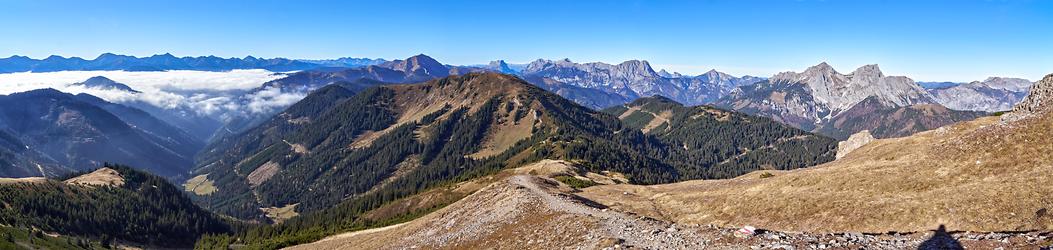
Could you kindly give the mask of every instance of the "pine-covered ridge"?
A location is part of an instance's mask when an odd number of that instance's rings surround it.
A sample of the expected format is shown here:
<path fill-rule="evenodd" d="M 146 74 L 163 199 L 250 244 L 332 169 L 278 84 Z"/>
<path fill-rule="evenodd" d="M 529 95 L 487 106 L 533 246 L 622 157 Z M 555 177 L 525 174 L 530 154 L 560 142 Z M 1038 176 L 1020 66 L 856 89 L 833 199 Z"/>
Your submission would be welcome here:
<path fill-rule="evenodd" d="M 231 232 L 230 226 L 217 216 L 195 205 L 183 192 L 160 177 L 119 165 L 106 165 L 98 171 L 82 175 L 72 175 L 63 181 L 39 179 L 20 179 L 0 185 L 0 201 L 5 205 L 0 211 L 0 223 L 17 228 L 29 228 L 62 235 L 81 237 L 108 244 L 122 242 L 157 247 L 190 247 L 202 234 Z"/>
<path fill-rule="evenodd" d="M 754 116 L 704 105 L 688 107 L 665 97 L 655 96 L 638 99 L 628 104 L 609 108 L 602 111 L 617 116 L 627 126 L 658 138 L 668 145 L 681 148 L 673 158 L 681 159 L 683 180 L 698 179 L 730 178 L 760 169 L 774 169 L 785 170 L 816 165 L 833 160 L 837 145 L 837 141 L 828 137 L 814 134 L 777 122 L 765 117 Z"/>

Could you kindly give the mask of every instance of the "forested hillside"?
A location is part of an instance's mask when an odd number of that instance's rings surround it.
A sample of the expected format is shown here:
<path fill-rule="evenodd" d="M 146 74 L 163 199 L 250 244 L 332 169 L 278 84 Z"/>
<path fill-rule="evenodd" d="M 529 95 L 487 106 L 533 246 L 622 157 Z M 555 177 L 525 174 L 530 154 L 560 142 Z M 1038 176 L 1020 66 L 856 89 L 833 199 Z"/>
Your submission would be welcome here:
<path fill-rule="evenodd" d="M 759 169 L 778 169 L 783 170 L 811 166 L 833 160 L 837 145 L 837 141 L 828 137 L 817 135 L 773 121 L 769 118 L 748 115 L 707 106 L 688 107 L 667 98 L 658 96 L 638 99 L 629 104 L 609 108 L 603 111 L 617 116 L 628 126 L 657 137 L 667 144 L 683 148 L 674 152 L 673 159 L 681 159 L 676 164 L 683 164 L 680 173 L 690 179 L 730 178 Z"/>
<path fill-rule="evenodd" d="M 178 189 L 162 178 L 141 172 L 125 166 L 109 165 L 104 167 L 116 170 L 112 176 L 90 176 L 64 182 L 48 181 L 0 184 L 0 203 L 5 204 L 0 211 L 0 223 L 20 228 L 34 228 L 46 232 L 85 237 L 107 243 L 117 241 L 130 242 L 160 247 L 190 247 L 202 234 L 230 232 L 230 227 L 216 216 L 196 206 Z M 114 184 L 87 183 L 112 177 Z"/>

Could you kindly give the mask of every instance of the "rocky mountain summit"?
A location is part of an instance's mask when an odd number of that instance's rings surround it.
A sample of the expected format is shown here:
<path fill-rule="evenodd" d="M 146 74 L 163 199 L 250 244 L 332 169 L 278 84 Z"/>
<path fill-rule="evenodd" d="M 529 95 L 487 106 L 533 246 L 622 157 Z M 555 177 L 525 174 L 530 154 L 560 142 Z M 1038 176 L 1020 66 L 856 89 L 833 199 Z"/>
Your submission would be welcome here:
<path fill-rule="evenodd" d="M 877 65 L 865 65 L 848 74 L 840 74 L 826 62 L 810 67 L 801 73 L 791 72 L 782 72 L 764 81 L 739 87 L 736 91 L 718 101 L 715 105 L 756 115 L 766 116 L 802 129 L 821 133 L 839 139 L 846 139 L 850 134 L 869 129 L 878 138 L 898 137 L 938 127 L 955 122 L 974 118 L 983 113 L 950 110 L 936 103 L 932 95 L 909 78 L 901 76 L 886 76 Z"/>
<path fill-rule="evenodd" d="M 902 76 L 885 76 L 876 64 L 865 65 L 846 75 L 839 73 L 828 64 L 824 62 L 818 65 L 810 67 L 802 73 L 784 72 L 777 74 L 769 80 L 773 82 L 784 82 L 800 84 L 807 86 L 816 103 L 824 106 L 832 115 L 848 109 L 857 103 L 871 96 L 877 97 L 879 101 L 887 106 L 894 107 L 906 106 L 921 103 L 932 103 L 933 99 L 924 89 L 909 78 Z"/>
<path fill-rule="evenodd" d="M 551 86 L 545 88 L 554 92 L 572 92 L 564 89 L 573 88 L 582 88 L 614 95 L 616 100 L 594 100 L 578 101 L 586 106 L 590 103 L 619 104 L 639 98 L 660 95 L 688 105 L 694 105 L 710 103 L 730 93 L 737 87 L 754 83 L 763 80 L 762 78 L 747 76 L 739 78 L 713 70 L 705 74 L 693 77 L 680 75 L 679 73 L 671 74 L 665 71 L 655 72 L 647 61 L 631 60 L 615 65 L 597 62 L 587 63 L 576 63 L 566 59 L 554 61 L 538 59 L 525 67 L 520 73 L 524 78 L 539 86 Z M 609 96 L 592 94 L 593 98 L 604 98 Z M 589 106 L 595 108 L 605 108 L 610 106 Z M 577 101 L 578 98 L 567 97 Z"/>
<path fill-rule="evenodd" d="M 684 76 L 678 72 L 668 73 L 664 68 L 657 73 L 661 76 L 667 78 L 679 78 Z"/>
<path fill-rule="evenodd" d="M 500 73 L 509 74 L 514 74 L 518 73 L 518 71 L 512 68 L 503 60 L 494 60 L 496 61 L 492 61 L 484 67 L 484 68 L 495 71 Z"/>
<path fill-rule="evenodd" d="M 934 97 L 937 102 L 949 108 L 957 110 L 968 110 L 993 112 L 1010 110 L 1012 107 L 1026 96 L 1028 92 L 1028 88 L 1033 83 L 1028 80 L 1015 78 L 991 77 L 981 81 L 977 81 L 944 88 L 932 88 L 928 90 Z"/>

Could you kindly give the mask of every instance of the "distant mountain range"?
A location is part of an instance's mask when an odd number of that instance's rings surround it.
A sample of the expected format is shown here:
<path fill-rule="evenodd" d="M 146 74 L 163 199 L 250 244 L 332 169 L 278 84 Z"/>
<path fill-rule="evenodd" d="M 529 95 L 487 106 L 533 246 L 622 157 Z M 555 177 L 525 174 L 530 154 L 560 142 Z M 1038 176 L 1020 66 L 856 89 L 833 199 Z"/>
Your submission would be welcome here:
<path fill-rule="evenodd" d="M 803 73 L 789 72 L 780 73 L 765 81 L 743 87 L 718 101 L 716 105 L 731 109 L 773 118 L 784 123 L 810 131 L 815 131 L 844 140 L 851 134 L 864 130 L 871 130 L 875 137 L 883 138 L 903 136 L 963 120 L 972 119 L 982 114 L 974 112 L 949 110 L 939 105 L 933 95 L 909 78 L 901 76 L 885 76 L 876 65 L 866 65 L 847 75 L 839 73 L 825 62 L 808 68 Z M 929 110 L 921 112 L 891 112 L 906 107 L 913 110 Z M 896 114 L 894 124 L 890 120 L 889 114 Z M 878 129 L 884 125 L 891 128 Z M 914 105 L 928 105 L 923 107 Z"/>
<path fill-rule="evenodd" d="M 175 69 L 198 70 L 261 69 L 278 71 L 301 70 L 282 78 L 265 83 L 259 87 L 231 97 L 240 105 L 271 100 L 289 103 L 288 98 L 301 98 L 311 91 L 327 85 L 339 83 L 357 90 L 388 83 L 411 83 L 474 72 L 496 72 L 515 75 L 531 83 L 595 110 L 621 105 L 643 97 L 662 96 L 686 105 L 715 104 L 722 107 L 770 117 L 806 130 L 823 129 L 827 134 L 834 130 L 826 124 L 864 100 L 873 97 L 866 110 L 905 107 L 917 104 L 938 104 L 951 110 L 993 112 L 1007 109 L 1024 97 L 1029 81 L 1021 79 L 992 77 L 986 80 L 963 84 L 946 82 L 916 83 L 906 77 L 883 75 L 877 65 L 864 66 L 849 74 L 840 74 L 824 62 L 800 73 L 786 72 L 777 74 L 769 79 L 750 76 L 738 77 L 712 70 L 698 76 L 691 76 L 654 70 L 647 61 L 631 60 L 619 64 L 593 63 L 576 63 L 569 60 L 537 60 L 528 64 L 509 64 L 502 60 L 495 60 L 486 65 L 466 66 L 445 65 L 426 55 L 418 55 L 402 60 L 389 61 L 380 59 L 346 58 L 322 60 L 259 59 L 254 57 L 224 59 L 216 57 L 176 57 L 169 54 L 140 58 L 106 53 L 93 60 L 52 56 L 43 60 L 15 57 L 0 60 L 0 72 L 74 70 L 170 70 Z M 122 103 L 146 111 L 152 115 L 183 129 L 197 138 L 213 139 L 242 132 L 262 122 L 286 106 L 255 107 L 256 111 L 218 116 L 196 116 L 186 110 L 168 110 L 140 102 Z M 91 88 L 138 92 L 126 85 L 101 78 L 92 78 L 76 85 Z M 925 119 L 940 124 L 958 119 Z M 850 130 L 835 133 L 840 139 L 843 133 L 856 132 Z M 840 122 L 860 120 L 841 117 Z M 970 117 L 970 115 L 949 115 L 955 117 Z M 927 125 L 917 129 L 932 128 Z M 878 104 L 885 108 L 871 107 Z M 899 134 L 918 130 L 911 129 Z"/>
<path fill-rule="evenodd" d="M 934 97 L 937 102 L 949 108 L 957 110 L 968 110 L 994 112 L 1010 110 L 1014 105 L 1022 100 L 1028 93 L 1028 89 L 1032 84 L 1030 80 L 1014 78 L 990 77 L 982 81 L 978 81 L 950 86 L 944 86 L 936 88 L 929 88 L 928 90 Z"/>
<path fill-rule="evenodd" d="M 327 67 L 359 67 L 382 64 L 388 61 L 380 58 L 375 59 L 363 58 L 357 58 L 343 57 L 336 59 L 322 59 L 318 60 L 304 59 L 299 59 L 298 61 L 316 64 L 321 65 Z"/>
<path fill-rule="evenodd" d="M 710 103 L 730 93 L 737 87 L 754 83 L 763 80 L 763 78 L 748 76 L 736 77 L 713 70 L 701 75 L 692 77 L 681 76 L 676 78 L 671 75 L 665 76 L 654 71 L 647 61 L 632 60 L 615 65 L 603 63 L 575 63 L 566 59 L 555 61 L 539 59 L 526 66 L 519 74 L 530 82 L 570 98 L 591 108 L 603 108 L 621 104 L 639 98 L 660 95 L 684 104 L 693 105 Z"/>
<path fill-rule="evenodd" d="M 372 65 L 386 62 L 382 59 L 344 58 L 329 60 L 297 60 L 281 58 L 266 59 L 249 56 L 242 58 L 222 58 L 214 56 L 186 57 L 177 57 L 170 54 L 155 55 L 148 57 L 138 57 L 105 53 L 94 59 L 89 60 L 77 57 L 68 58 L 59 56 L 51 56 L 44 59 L 34 59 L 23 56 L 16 56 L 0 59 L 0 73 L 25 72 L 45 72 L 87 70 L 161 71 L 170 70 L 187 70 L 220 71 L 239 69 L 262 69 L 280 72 L 315 69 L 327 67 L 356 67 Z"/>

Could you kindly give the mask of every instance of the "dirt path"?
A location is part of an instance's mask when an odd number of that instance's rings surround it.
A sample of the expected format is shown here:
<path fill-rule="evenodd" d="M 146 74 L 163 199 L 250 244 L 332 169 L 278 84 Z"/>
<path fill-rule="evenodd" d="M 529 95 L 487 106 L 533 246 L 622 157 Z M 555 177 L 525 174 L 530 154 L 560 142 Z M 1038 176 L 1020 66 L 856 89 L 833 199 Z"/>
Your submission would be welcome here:
<path fill-rule="evenodd" d="M 344 240 L 358 236 L 363 235 L 382 232 L 394 229 L 402 226 L 410 222 L 406 222 L 397 224 L 384 227 L 356 231 L 344 233 L 327 237 L 323 239 L 308 245 L 301 245 L 285 248 L 282 249 L 316 249 L 315 247 L 319 245 L 325 245 L 329 243 L 333 243 L 339 241 Z"/>
<path fill-rule="evenodd" d="M 577 191 L 550 179 L 518 174 L 497 182 L 447 207 L 410 222 L 374 229 L 346 233 L 329 237 L 317 242 L 288 248 L 293 249 L 604 249 L 621 247 L 631 249 L 888 249 L 910 249 L 926 244 L 933 234 L 929 232 L 879 234 L 843 233 L 795 233 L 760 230 L 753 236 L 742 238 L 734 236 L 737 228 L 719 227 L 710 225 L 680 224 L 610 209 L 576 195 Z M 993 249 L 998 247 L 1023 248 L 1037 246 L 1049 241 L 1049 235 L 1034 233 L 1019 234 L 973 233 L 944 233 L 942 240 L 968 248 Z M 631 193 L 617 193 L 626 196 L 636 195 Z"/>

